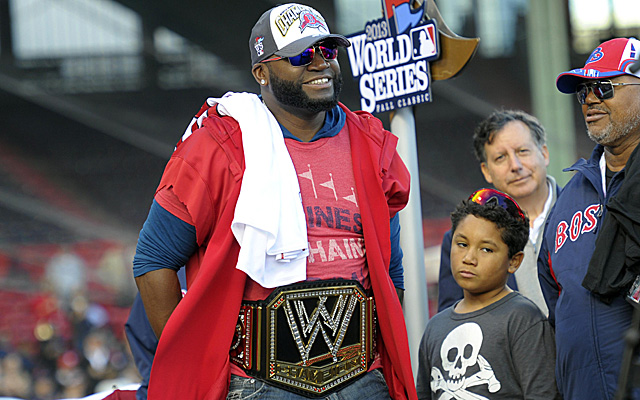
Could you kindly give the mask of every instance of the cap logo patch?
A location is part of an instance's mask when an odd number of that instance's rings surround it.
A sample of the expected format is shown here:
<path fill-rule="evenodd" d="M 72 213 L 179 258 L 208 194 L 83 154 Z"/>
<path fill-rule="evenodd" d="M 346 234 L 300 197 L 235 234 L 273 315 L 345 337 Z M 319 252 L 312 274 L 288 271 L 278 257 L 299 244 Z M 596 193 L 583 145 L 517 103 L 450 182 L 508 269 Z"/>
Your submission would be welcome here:
<path fill-rule="evenodd" d="M 255 38 L 254 48 L 255 48 L 257 55 L 258 56 L 262 56 L 264 53 L 264 47 L 263 43 L 264 37 L 262 36 L 260 36 Z"/>
<path fill-rule="evenodd" d="M 290 28 L 296 21 L 300 20 L 300 33 L 307 27 L 318 28 L 322 28 L 328 31 L 328 29 L 322 17 L 313 13 L 312 11 L 307 8 L 303 8 L 297 5 L 293 5 L 282 12 L 275 18 L 274 22 L 282 36 L 286 36 Z"/>
<path fill-rule="evenodd" d="M 326 30 L 326 26 L 310 12 L 306 12 L 301 15 L 300 30 L 300 32 L 303 32 L 307 27 L 316 28 L 316 29 L 321 28 L 325 28 Z"/>
<path fill-rule="evenodd" d="M 586 62 L 585 65 L 590 63 L 599 61 L 600 60 L 604 57 L 604 54 L 601 47 L 597 47 L 592 53 Z"/>

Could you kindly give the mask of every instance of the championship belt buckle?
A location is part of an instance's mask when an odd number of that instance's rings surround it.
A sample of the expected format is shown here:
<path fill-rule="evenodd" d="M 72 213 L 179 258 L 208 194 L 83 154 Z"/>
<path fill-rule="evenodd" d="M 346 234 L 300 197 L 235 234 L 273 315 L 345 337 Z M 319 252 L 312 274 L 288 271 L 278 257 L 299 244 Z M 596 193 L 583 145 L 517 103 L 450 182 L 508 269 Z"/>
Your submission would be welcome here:
<path fill-rule="evenodd" d="M 310 394 L 323 394 L 327 391 L 366 372 L 368 368 L 366 328 L 366 295 L 357 285 L 344 286 L 285 291 L 281 291 L 267 306 L 267 344 L 268 368 L 267 379 L 279 383 L 306 391 Z"/>
<path fill-rule="evenodd" d="M 277 289 L 263 302 L 243 306 L 231 352 L 232 361 L 245 369 L 246 373 L 270 384 L 309 397 L 324 396 L 341 388 L 366 373 L 375 353 L 375 308 L 373 298 L 367 296 L 361 285 L 357 281 L 332 280 L 291 285 Z"/>

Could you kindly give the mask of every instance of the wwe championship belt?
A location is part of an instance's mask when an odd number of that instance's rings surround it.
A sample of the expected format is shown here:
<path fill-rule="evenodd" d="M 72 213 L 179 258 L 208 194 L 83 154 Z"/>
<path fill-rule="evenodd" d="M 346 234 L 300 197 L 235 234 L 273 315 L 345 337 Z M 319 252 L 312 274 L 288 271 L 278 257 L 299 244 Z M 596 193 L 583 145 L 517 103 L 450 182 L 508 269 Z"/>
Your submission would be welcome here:
<path fill-rule="evenodd" d="M 331 280 L 296 284 L 278 288 L 264 301 L 243 303 L 230 352 L 232 362 L 244 369 L 248 375 L 257 378 L 275 386 L 309 397 L 323 396 L 342 388 L 367 372 L 369 366 L 375 355 L 375 305 L 372 297 L 367 297 L 360 283 L 350 280 Z"/>

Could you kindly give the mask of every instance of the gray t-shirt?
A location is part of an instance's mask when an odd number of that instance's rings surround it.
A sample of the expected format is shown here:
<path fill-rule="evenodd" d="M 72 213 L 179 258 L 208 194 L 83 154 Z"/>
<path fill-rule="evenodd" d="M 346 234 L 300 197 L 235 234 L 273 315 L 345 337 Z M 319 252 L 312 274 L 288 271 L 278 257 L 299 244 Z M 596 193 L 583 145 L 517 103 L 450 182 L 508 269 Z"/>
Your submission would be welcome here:
<path fill-rule="evenodd" d="M 553 329 L 546 318 L 534 303 L 517 292 L 513 292 L 496 302 L 480 310 L 464 314 L 453 312 L 455 305 L 444 310 L 433 317 L 428 323 L 420 345 L 417 385 L 419 399 L 542 399 L 547 400 L 560 398 L 557 390 L 554 371 L 555 365 L 555 343 Z"/>

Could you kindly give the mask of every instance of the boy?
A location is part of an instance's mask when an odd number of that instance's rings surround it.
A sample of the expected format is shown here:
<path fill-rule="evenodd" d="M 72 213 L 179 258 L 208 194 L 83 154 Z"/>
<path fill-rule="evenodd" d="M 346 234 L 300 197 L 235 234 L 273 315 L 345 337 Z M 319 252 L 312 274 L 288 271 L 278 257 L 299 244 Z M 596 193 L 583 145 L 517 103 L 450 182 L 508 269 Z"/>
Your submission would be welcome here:
<path fill-rule="evenodd" d="M 467 201 L 461 202 L 451 216 L 453 236 L 451 254 L 451 267 L 453 276 L 464 292 L 463 299 L 433 317 L 428 324 L 421 342 L 417 386 L 419 399 L 553 399 L 559 397 L 554 377 L 555 355 L 554 334 L 548 321 L 535 304 L 506 285 L 508 275 L 515 272 L 522 261 L 529 232 L 529 220 L 511 197 L 494 189 L 481 189 L 472 194 Z"/>

